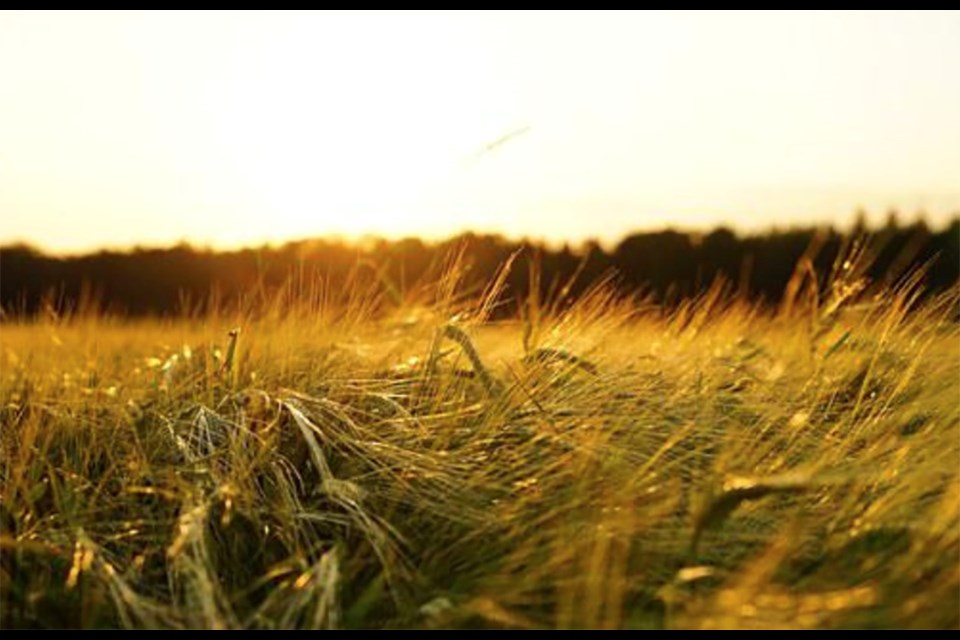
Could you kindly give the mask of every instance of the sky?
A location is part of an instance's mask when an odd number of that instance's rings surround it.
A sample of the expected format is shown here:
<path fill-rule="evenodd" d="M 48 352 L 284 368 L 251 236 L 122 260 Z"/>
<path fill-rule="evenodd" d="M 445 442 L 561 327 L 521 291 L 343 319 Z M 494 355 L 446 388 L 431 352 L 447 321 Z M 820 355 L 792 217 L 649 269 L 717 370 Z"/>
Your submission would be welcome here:
<path fill-rule="evenodd" d="M 615 240 L 629 231 L 667 227 L 701 230 L 722 223 L 744 231 L 826 222 L 847 225 L 858 207 L 879 222 L 893 206 L 908 220 L 921 209 L 934 226 L 960 210 L 960 12 L 864 12 L 396 13 L 0 12 L 0 243 L 22 241 L 58 253 L 180 242 L 223 248 L 323 235 L 441 238 L 467 229 L 550 241 Z"/>

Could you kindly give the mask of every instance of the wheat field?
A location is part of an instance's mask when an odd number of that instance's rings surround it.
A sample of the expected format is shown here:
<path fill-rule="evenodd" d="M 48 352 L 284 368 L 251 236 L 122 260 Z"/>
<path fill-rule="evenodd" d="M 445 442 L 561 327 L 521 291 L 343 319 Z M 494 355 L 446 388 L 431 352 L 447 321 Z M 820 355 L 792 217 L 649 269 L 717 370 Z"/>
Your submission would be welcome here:
<path fill-rule="evenodd" d="M 668 309 L 621 293 L 602 281 L 575 301 L 534 296 L 509 308 L 498 278 L 482 292 L 462 292 L 455 259 L 439 280 L 414 290 L 399 293 L 380 283 L 338 291 L 289 290 L 205 317 L 132 320 L 82 312 L 0 325 L 0 610 L 3 628 L 958 628 L 960 622 L 960 291 L 923 296 L 918 276 L 884 289 L 865 282 L 855 259 L 822 280 L 800 268 L 779 309 L 750 302 L 719 283 L 702 296 Z"/>

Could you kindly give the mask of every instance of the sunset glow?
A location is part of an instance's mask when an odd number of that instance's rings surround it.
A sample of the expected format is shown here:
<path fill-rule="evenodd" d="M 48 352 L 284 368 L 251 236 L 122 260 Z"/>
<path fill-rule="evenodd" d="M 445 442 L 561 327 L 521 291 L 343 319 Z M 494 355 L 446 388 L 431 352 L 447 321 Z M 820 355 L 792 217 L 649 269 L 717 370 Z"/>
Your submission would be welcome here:
<path fill-rule="evenodd" d="M 327 234 L 437 237 L 468 229 L 557 240 L 613 239 L 630 230 L 671 225 L 689 228 L 726 223 L 745 229 L 825 221 L 846 224 L 858 206 L 880 219 L 893 206 L 909 216 L 921 208 L 937 223 L 960 208 L 960 13 L 630 13 L 626 14 L 448 13 L 49 13 L 4 11 L 0 21 L 0 242 L 25 241 L 58 252 L 185 241 L 222 247 Z"/>

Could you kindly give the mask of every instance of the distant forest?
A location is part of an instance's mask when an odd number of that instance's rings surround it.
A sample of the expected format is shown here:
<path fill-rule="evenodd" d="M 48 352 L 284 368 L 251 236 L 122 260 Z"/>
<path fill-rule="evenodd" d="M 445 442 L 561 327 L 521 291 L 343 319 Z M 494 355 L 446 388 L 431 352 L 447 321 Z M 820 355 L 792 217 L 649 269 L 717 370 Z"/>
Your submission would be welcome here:
<path fill-rule="evenodd" d="M 438 278 L 454 253 L 462 252 L 464 285 L 477 291 L 519 250 L 506 278 L 509 296 L 524 297 L 536 281 L 543 296 L 556 296 L 560 288 L 570 300 L 604 277 L 625 293 L 641 293 L 667 306 L 703 292 L 721 277 L 733 291 L 760 301 L 777 303 L 802 257 L 811 257 L 814 270 L 824 284 L 837 258 L 856 238 L 867 243 L 872 261 L 867 276 L 874 282 L 892 284 L 909 271 L 923 267 L 926 291 L 942 290 L 957 283 L 960 273 L 960 216 L 943 229 L 932 230 L 922 221 L 903 227 L 892 215 L 886 226 L 869 230 L 861 223 L 850 233 L 842 234 L 833 229 L 811 228 L 741 236 L 726 228 L 700 234 L 666 231 L 632 234 L 610 249 L 593 242 L 556 248 L 489 235 L 465 234 L 436 244 L 410 239 L 352 244 L 316 239 L 289 243 L 282 246 L 223 252 L 196 249 L 186 245 L 162 249 L 135 249 L 128 252 L 105 252 L 59 259 L 23 245 L 0 247 L 0 309 L 6 320 L 51 309 L 61 312 L 79 307 L 135 316 L 202 314 L 212 305 L 248 304 L 260 295 L 268 297 L 284 286 L 338 294 L 366 279 L 380 281 L 394 297 L 402 297 L 421 284 Z M 531 278 L 530 264 L 538 265 L 539 278 Z"/>

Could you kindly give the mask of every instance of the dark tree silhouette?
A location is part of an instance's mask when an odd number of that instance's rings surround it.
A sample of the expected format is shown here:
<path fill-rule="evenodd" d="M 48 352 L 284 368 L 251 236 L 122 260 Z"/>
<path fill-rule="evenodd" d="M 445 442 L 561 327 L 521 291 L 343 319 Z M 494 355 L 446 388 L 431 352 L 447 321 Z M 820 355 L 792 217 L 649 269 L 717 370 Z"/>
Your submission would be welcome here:
<path fill-rule="evenodd" d="M 735 285 L 742 294 L 776 304 L 801 258 L 812 250 L 813 268 L 824 280 L 848 239 L 832 229 L 798 229 L 741 237 L 728 228 L 718 228 L 702 236 L 670 230 L 629 235 L 608 252 L 596 241 L 555 249 L 492 235 L 465 234 L 433 245 L 416 238 L 353 245 L 321 239 L 292 242 L 280 247 L 221 252 L 194 249 L 184 244 L 166 249 L 138 249 L 128 252 L 107 251 L 71 258 L 52 257 L 23 244 L 0 247 L 0 307 L 5 318 L 35 314 L 49 307 L 60 311 L 86 307 L 132 315 L 168 315 L 205 312 L 211 304 L 249 304 L 289 284 L 294 290 L 322 286 L 334 291 L 365 278 L 375 278 L 389 285 L 391 295 L 404 297 L 419 285 L 438 278 L 450 254 L 462 248 L 464 260 L 464 287 L 479 292 L 513 253 L 521 252 L 507 276 L 508 293 L 519 298 L 530 292 L 530 263 L 538 265 L 541 298 L 554 298 L 563 293 L 568 302 L 605 274 L 614 273 L 616 285 L 626 292 L 642 292 L 668 305 L 704 291 L 719 277 Z M 904 227 L 895 211 L 890 213 L 885 225 L 871 233 L 862 215 L 850 235 L 869 238 L 873 260 L 868 275 L 877 282 L 892 284 L 912 269 L 922 268 L 929 292 L 955 285 L 960 277 L 960 217 L 940 231 L 930 229 L 923 219 Z M 505 304 L 500 312 L 513 313 L 516 308 Z"/>

